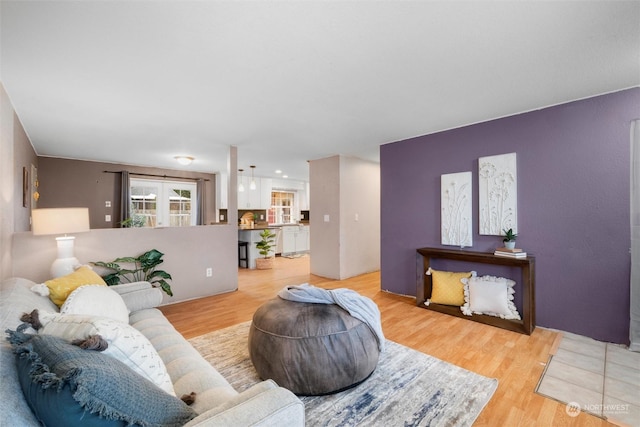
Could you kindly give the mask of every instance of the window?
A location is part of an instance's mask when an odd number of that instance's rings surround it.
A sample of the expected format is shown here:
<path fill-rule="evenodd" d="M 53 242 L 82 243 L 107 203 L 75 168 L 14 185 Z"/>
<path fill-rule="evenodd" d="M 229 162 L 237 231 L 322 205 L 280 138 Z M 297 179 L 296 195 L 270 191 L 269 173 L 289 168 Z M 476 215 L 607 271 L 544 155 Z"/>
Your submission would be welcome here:
<path fill-rule="evenodd" d="M 131 213 L 134 224 L 144 227 L 169 226 L 174 227 L 196 225 L 196 183 L 140 179 L 131 179 Z"/>
<path fill-rule="evenodd" d="M 292 192 L 276 191 L 271 192 L 271 207 L 268 213 L 268 222 L 271 224 L 285 224 L 294 222 L 292 218 L 292 210 L 294 206 L 295 194 Z"/>

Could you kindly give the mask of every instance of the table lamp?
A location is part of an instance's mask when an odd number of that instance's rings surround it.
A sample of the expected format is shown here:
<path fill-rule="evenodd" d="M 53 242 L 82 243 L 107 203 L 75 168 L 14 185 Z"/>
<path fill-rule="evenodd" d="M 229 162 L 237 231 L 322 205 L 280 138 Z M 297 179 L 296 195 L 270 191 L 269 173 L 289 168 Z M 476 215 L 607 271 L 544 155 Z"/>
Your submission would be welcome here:
<path fill-rule="evenodd" d="M 89 223 L 89 215 L 88 208 L 45 208 L 32 210 L 32 227 L 33 235 L 40 235 L 65 234 L 56 238 L 57 244 L 57 258 L 53 263 L 50 271 L 53 278 L 63 276 L 73 272 L 80 263 L 74 255 L 74 243 L 75 237 L 66 235 L 70 233 L 86 232 L 90 230 Z"/>

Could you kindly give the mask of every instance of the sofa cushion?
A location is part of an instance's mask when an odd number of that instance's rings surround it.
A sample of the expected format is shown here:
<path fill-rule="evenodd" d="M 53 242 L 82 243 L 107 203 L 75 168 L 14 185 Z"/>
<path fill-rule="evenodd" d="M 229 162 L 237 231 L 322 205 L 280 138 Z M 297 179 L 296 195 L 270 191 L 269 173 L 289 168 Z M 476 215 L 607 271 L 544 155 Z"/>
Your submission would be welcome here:
<path fill-rule="evenodd" d="M 222 404 L 239 394 L 220 373 L 209 363 L 202 356 L 194 347 L 189 344 L 158 309 L 147 309 L 135 312 L 130 315 L 130 324 L 149 339 L 162 359 L 171 378 L 177 396 L 193 392 L 197 393 L 196 401 L 191 407 L 199 414 L 203 413 Z"/>
<path fill-rule="evenodd" d="M 47 287 L 49 291 L 49 297 L 59 308 L 64 303 L 69 294 L 79 287 L 83 285 L 93 284 L 106 286 L 105 281 L 88 266 L 81 266 L 74 272 L 58 278 L 49 280 L 44 283 Z"/>
<path fill-rule="evenodd" d="M 4 339 L 0 339 L 0 426 L 34 426 L 38 425 L 22 394 L 18 380 L 11 345 Z M 29 289 L 36 284 L 34 282 L 23 278 L 11 278 L 0 281 L 0 331 L 11 329 L 15 330 L 21 323 L 20 318 L 24 312 L 29 312 L 35 308 L 50 311 L 57 310 L 56 305 L 46 296 L 38 295 Z"/>
<path fill-rule="evenodd" d="M 37 418 L 45 425 L 83 426 L 124 426 L 132 424 L 143 426 L 180 426 L 195 416 L 195 412 L 179 399 L 166 393 L 122 363 L 99 352 L 81 349 L 53 336 L 12 333 L 12 340 L 17 358 L 18 375 L 24 395 Z"/>
<path fill-rule="evenodd" d="M 93 335 L 101 335 L 108 343 L 108 347 L 103 354 L 119 360 L 139 374 L 155 384 L 167 393 L 175 395 L 173 385 L 162 360 L 155 349 L 146 337 L 130 325 L 109 318 L 80 315 L 40 312 L 39 317 L 43 327 L 37 332 L 42 335 L 52 335 L 64 339 L 69 342 L 76 340 L 85 340 Z"/>
<path fill-rule="evenodd" d="M 61 314 L 91 315 L 94 316 L 107 317 L 123 323 L 129 323 L 129 310 L 120 294 L 106 286 L 96 285 L 83 285 L 74 290 L 67 298 L 59 310 Z"/>
<path fill-rule="evenodd" d="M 506 278 L 490 276 L 472 277 L 468 279 L 463 279 L 465 296 L 465 304 L 460 308 L 464 315 L 480 314 L 494 316 L 506 319 L 515 319 L 520 320 L 521 318 L 514 303 L 514 289 L 515 281 Z"/>
<path fill-rule="evenodd" d="M 432 291 L 429 303 L 462 306 L 464 303 L 464 286 L 460 279 L 471 277 L 475 272 L 457 272 L 441 271 L 430 268 L 426 274 L 432 276 Z"/>

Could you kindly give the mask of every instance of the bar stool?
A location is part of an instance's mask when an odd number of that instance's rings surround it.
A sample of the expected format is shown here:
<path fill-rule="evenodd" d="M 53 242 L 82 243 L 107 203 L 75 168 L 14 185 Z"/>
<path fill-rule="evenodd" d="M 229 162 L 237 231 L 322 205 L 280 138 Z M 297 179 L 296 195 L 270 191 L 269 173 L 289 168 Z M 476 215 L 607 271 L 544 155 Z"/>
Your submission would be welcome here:
<path fill-rule="evenodd" d="M 238 266 L 242 268 L 242 264 L 244 261 L 245 265 L 244 268 L 249 268 L 249 261 L 248 242 L 244 241 L 238 241 Z"/>

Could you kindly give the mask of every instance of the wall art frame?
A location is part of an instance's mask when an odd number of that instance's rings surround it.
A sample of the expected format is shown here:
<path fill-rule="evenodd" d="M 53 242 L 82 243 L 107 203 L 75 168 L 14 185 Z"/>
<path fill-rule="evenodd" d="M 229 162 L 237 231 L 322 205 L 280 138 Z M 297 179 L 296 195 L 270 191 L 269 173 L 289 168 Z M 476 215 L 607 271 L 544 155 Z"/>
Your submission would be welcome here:
<path fill-rule="evenodd" d="M 503 230 L 513 229 L 513 233 L 517 233 L 517 160 L 516 153 L 509 153 L 500 155 L 480 157 L 478 161 L 479 203 L 479 235 L 504 235 Z"/>
<path fill-rule="evenodd" d="M 446 245 L 459 246 L 460 248 L 473 246 L 472 211 L 472 172 L 461 172 L 441 175 L 441 244 Z"/>

